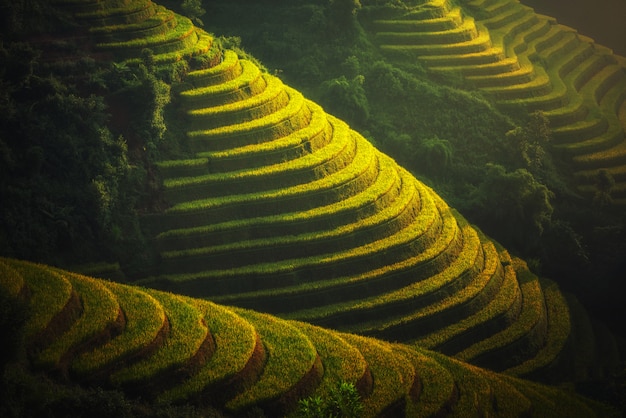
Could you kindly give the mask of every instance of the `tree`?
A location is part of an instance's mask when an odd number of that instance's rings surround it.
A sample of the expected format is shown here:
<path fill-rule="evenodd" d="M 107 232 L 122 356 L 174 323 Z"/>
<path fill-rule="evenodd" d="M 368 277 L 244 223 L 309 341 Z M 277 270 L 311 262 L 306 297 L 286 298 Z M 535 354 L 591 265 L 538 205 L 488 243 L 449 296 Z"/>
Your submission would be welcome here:
<path fill-rule="evenodd" d="M 342 31 L 354 29 L 356 22 L 356 16 L 361 6 L 360 0 L 330 0 L 329 9 L 330 15 L 330 19 L 336 28 Z"/>
<path fill-rule="evenodd" d="M 452 146 L 450 141 L 441 139 L 435 135 L 435 136 L 421 141 L 417 150 L 418 154 L 415 158 L 418 168 L 424 168 L 427 175 L 439 176 L 443 174 L 450 164 L 452 160 Z"/>
<path fill-rule="evenodd" d="M 536 175 L 540 173 L 546 162 L 547 155 L 545 149 L 550 141 L 551 137 L 548 118 L 541 112 L 533 112 L 530 116 L 526 124 L 522 127 L 517 127 L 507 132 L 506 138 L 512 147 L 517 160 L 520 166 L 527 169 Z"/>
<path fill-rule="evenodd" d="M 321 87 L 321 102 L 325 104 L 331 112 L 351 123 L 365 123 L 369 117 L 369 103 L 363 88 L 364 78 L 361 74 L 350 80 L 343 76 L 324 82 Z"/>
<path fill-rule="evenodd" d="M 546 226 L 550 224 L 553 211 L 552 201 L 553 193 L 543 184 L 539 183 L 529 171 L 521 168 L 508 173 L 503 166 L 495 164 L 487 164 L 483 182 L 479 186 L 474 196 L 475 205 L 472 211 L 474 216 L 490 235 L 503 242 L 509 247 L 524 250 L 536 245 Z"/>
<path fill-rule="evenodd" d="M 182 5 L 182 9 L 184 14 L 188 17 L 198 26 L 203 27 L 204 23 L 200 18 L 207 12 L 202 6 L 201 0 L 183 0 Z"/>

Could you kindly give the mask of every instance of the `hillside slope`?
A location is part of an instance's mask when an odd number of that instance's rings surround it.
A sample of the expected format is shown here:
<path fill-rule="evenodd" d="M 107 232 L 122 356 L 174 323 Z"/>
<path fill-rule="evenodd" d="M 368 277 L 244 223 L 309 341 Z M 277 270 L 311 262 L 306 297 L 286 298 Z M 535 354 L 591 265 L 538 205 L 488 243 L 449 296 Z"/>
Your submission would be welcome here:
<path fill-rule="evenodd" d="M 354 335 L 330 331 L 300 322 L 289 321 L 243 309 L 228 308 L 206 301 L 104 281 L 41 265 L 8 259 L 0 259 L 0 291 L 7 302 L 23 304 L 28 313 L 26 320 L 12 337 L 22 333 L 24 343 L 20 348 L 26 370 L 53 377 L 57 382 L 118 389 L 130 398 L 139 397 L 155 405 L 190 404 L 203 408 L 211 407 L 227 414 L 241 414 L 258 407 L 268 416 L 281 416 L 294 411 L 298 400 L 308 396 L 327 397 L 339 383 L 350 383 L 356 387 L 363 403 L 363 416 L 503 416 L 579 417 L 607 416 L 608 409 L 567 392 L 484 370 L 425 350 Z"/>
<path fill-rule="evenodd" d="M 417 60 L 435 73 L 460 73 L 467 84 L 480 90 L 506 111 L 543 111 L 550 122 L 554 152 L 566 158 L 573 173 L 573 180 L 582 194 L 593 197 L 599 170 L 607 171 L 615 180 L 612 196 L 616 205 L 626 205 L 625 149 L 626 107 L 626 72 L 622 60 L 609 49 L 578 33 L 573 29 L 557 23 L 555 19 L 535 13 L 531 8 L 522 5 L 516 0 L 482 0 L 462 1 L 458 7 L 447 1 L 424 1 L 415 6 L 404 5 L 375 8 L 370 26 L 373 38 L 392 61 Z"/>
<path fill-rule="evenodd" d="M 270 74 L 264 73 L 253 62 L 219 46 L 210 35 L 190 24 L 190 20 L 145 1 L 132 2 L 58 0 L 95 38 L 94 50 L 131 65 L 149 60 L 157 67 L 196 58 L 204 66 L 188 71 L 181 82 L 174 85 L 174 103 L 184 116 L 191 156 L 159 163 L 168 210 L 145 215 L 143 225 L 159 251 L 161 262 L 154 269 L 154 276 L 141 284 L 280 315 L 285 318 L 434 349 L 497 370 L 519 375 L 538 374 L 555 365 L 555 360 L 576 346 L 569 337 L 572 326 L 567 305 L 557 288 L 531 274 L 526 265 L 478 231 L 431 190 L 345 124 Z"/>

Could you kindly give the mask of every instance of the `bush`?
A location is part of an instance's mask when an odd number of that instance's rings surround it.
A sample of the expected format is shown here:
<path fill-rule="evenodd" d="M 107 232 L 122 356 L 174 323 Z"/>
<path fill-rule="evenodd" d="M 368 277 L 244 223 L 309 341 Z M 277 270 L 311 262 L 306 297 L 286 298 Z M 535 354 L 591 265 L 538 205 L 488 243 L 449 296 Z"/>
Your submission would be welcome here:
<path fill-rule="evenodd" d="M 363 405 L 359 394 L 354 384 L 347 382 L 340 382 L 336 388 L 332 389 L 328 397 L 323 399 L 319 396 L 313 396 L 299 400 L 297 416 L 305 418 L 329 418 L 333 417 L 342 418 L 355 418 L 360 417 L 363 410 Z"/>
<path fill-rule="evenodd" d="M 484 179 L 474 194 L 474 206 L 470 210 L 472 217 L 476 219 L 478 224 L 483 226 L 487 233 L 502 241 L 505 246 L 520 250 L 527 250 L 537 244 L 544 231 L 552 222 L 553 207 L 551 202 L 554 195 L 545 185 L 537 181 L 533 175 L 525 169 L 519 169 L 509 172 L 502 166 L 495 164 L 487 164 Z"/>
<path fill-rule="evenodd" d="M 359 75 L 350 80 L 343 76 L 324 82 L 322 86 L 322 101 L 328 104 L 329 112 L 338 116 L 341 118 L 354 123 L 363 124 L 368 120 L 370 114 L 369 105 L 363 86 L 365 78 L 361 75 Z"/>

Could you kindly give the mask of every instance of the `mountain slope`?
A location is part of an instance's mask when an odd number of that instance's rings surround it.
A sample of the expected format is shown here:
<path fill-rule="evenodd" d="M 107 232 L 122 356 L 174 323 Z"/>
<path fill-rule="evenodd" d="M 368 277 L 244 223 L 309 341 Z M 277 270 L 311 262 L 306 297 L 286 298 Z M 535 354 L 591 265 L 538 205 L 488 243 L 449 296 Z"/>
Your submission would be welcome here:
<path fill-rule="evenodd" d="M 154 405 L 189 404 L 237 415 L 259 407 L 267 416 L 279 416 L 294 410 L 299 399 L 310 395 L 325 397 L 341 382 L 356 386 L 364 407 L 363 416 L 527 416 L 606 416 L 609 410 L 574 394 L 487 371 L 425 350 L 354 335 L 325 330 L 314 326 L 237 308 L 228 308 L 206 301 L 99 280 L 46 266 L 9 259 L 0 259 L 0 291 L 11 300 L 25 305 L 29 316 L 22 327 L 24 342 L 20 349 L 24 355 L 23 366 L 32 373 L 43 373 L 59 382 L 115 388 L 131 398 L 138 396 Z M 150 310 L 161 314 L 145 316 Z M 50 351 L 58 354 L 53 360 L 49 355 Z"/>
<path fill-rule="evenodd" d="M 570 326 L 568 314 L 548 315 L 542 283 L 526 267 L 473 227 L 434 192 L 371 145 L 361 135 L 274 76 L 261 71 L 255 63 L 219 46 L 206 32 L 189 26 L 189 21 L 143 0 L 129 4 L 112 1 L 60 2 L 98 39 L 93 48 L 128 64 L 164 66 L 189 59 L 202 65 L 185 73 L 182 82 L 173 85 L 174 101 L 183 118 L 191 154 L 185 158 L 159 162 L 165 196 L 170 206 L 164 211 L 145 215 L 143 221 L 147 234 L 154 239 L 161 261 L 141 284 L 279 315 L 283 317 L 390 340 L 415 343 L 510 373 L 537 373 L 549 367 L 566 347 Z M 151 372 L 144 370 L 117 377 L 122 381 Z M 204 345 L 201 326 L 195 344 Z M 557 311 L 567 311 L 566 303 L 551 308 Z M 100 33 L 106 33 L 108 41 L 100 41 Z"/>
<path fill-rule="evenodd" d="M 461 2 L 460 8 L 447 1 L 430 1 L 394 9 L 383 7 L 372 13 L 371 31 L 374 39 L 391 60 L 407 61 L 415 59 L 436 73 L 459 73 L 468 84 L 480 90 L 506 111 L 524 110 L 528 112 L 542 111 L 549 120 L 552 132 L 554 152 L 567 158 L 573 172 L 574 181 L 580 192 L 588 196 L 593 196 L 599 170 L 606 170 L 615 180 L 612 196 L 616 205 L 624 205 L 624 171 L 626 87 L 626 73 L 620 59 L 608 49 L 579 34 L 573 29 L 559 24 L 552 18 L 538 14 L 515 0 L 474 0 Z"/>

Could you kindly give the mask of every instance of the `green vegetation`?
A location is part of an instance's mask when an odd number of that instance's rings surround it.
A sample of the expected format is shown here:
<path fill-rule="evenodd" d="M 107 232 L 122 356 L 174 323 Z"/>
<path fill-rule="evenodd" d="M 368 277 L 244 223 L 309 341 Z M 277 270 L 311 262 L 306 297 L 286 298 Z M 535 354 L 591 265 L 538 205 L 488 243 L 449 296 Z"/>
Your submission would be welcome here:
<path fill-rule="evenodd" d="M 98 372 L 114 363 L 129 359 L 138 354 L 147 346 L 154 343 L 164 328 L 166 318 L 162 307 L 155 298 L 132 287 L 110 283 L 106 285 L 119 301 L 119 307 L 125 315 L 124 331 L 114 338 L 96 349 L 82 353 L 72 364 L 72 371 L 80 378 L 88 379 Z"/>
<path fill-rule="evenodd" d="M 0 253 L 64 265 L 99 266 L 98 274 L 142 276 L 145 285 L 269 311 L 368 335 L 423 344 L 498 370 L 535 375 L 561 365 L 589 363 L 583 370 L 572 366 L 570 376 L 609 371 L 619 363 L 619 356 L 599 346 L 617 347 L 611 334 L 591 321 L 571 298 L 571 316 L 555 288 L 548 297 L 534 273 L 471 225 L 432 190 L 370 144 L 371 140 L 444 194 L 473 221 L 500 239 L 509 249 L 531 258 L 534 271 L 558 272 L 562 259 L 593 268 L 598 261 L 585 252 L 585 241 L 607 232 L 597 249 L 618 241 L 623 177 L 619 167 L 623 134 L 619 113 L 625 98 L 622 67 L 609 59 L 602 63 L 590 41 L 508 0 L 466 4 L 333 1 L 322 4 L 296 2 L 277 9 L 265 4 L 211 3 L 208 25 L 226 25 L 220 39 L 192 25 L 205 12 L 198 1 L 180 3 L 189 19 L 146 1 L 59 1 L 59 14 L 88 37 L 27 36 L 18 25 L 10 25 L 0 70 L 6 123 L 0 132 L 3 207 L 0 228 Z M 417 411 L 423 386 L 417 371 L 420 358 L 413 349 L 347 334 L 317 336 L 315 329 L 250 311 L 229 309 L 160 291 L 127 288 L 57 271 L 43 284 L 44 266 L 2 263 L 7 297 L 27 300 L 32 313 L 23 329 L 27 347 L 20 367 L 113 387 L 130 397 L 142 396 L 149 402 L 207 405 L 236 414 L 293 414 L 301 398 L 320 413 L 325 399 L 333 402 L 333 384 L 338 378 L 363 400 L 363 414 L 405 415 Z M 435 361 L 450 371 L 428 405 L 429 412 L 526 415 L 536 405 L 513 383 L 491 388 L 504 380 L 441 357 Z M 276 70 L 270 71 L 241 49 L 242 41 L 226 32 L 235 29 L 258 45 Z M 360 352 L 354 370 L 326 354 Z M 362 136 L 305 97 L 312 97 L 362 132 Z M 594 178 L 597 193 L 573 181 Z M 570 286 L 576 290 L 587 270 L 579 269 Z M 305 93 L 278 81 L 279 72 Z M 4 6 L 14 18 L 22 4 Z M 593 166 L 605 169 L 599 176 L 588 172 Z M 598 198 L 583 204 L 585 192 Z M 226 333 L 227 324 L 243 327 Z M 6 312 L 20 312 L 10 302 Z"/>
<path fill-rule="evenodd" d="M 331 27 L 330 9 L 318 4 L 299 4 L 278 9 L 224 2 L 213 9 L 216 13 L 211 29 L 217 32 L 240 36 L 244 45 L 285 80 L 363 132 L 367 138 L 434 187 L 454 207 L 509 248 L 539 262 L 533 264 L 568 288 L 581 293 L 588 304 L 601 297 L 600 288 L 620 279 L 610 278 L 621 268 L 612 248 L 623 248 L 623 212 L 600 202 L 620 202 L 623 188 L 613 187 L 611 199 L 581 200 L 579 190 L 592 198 L 597 192 L 593 181 L 602 161 L 621 161 L 619 148 L 576 157 L 586 185 L 578 190 L 571 176 L 567 160 L 556 148 L 561 139 L 584 134 L 572 123 L 588 114 L 584 107 L 595 108 L 593 95 L 584 101 L 573 91 L 594 91 L 593 84 L 612 84 L 598 73 L 601 62 L 611 62 L 610 52 L 563 26 L 554 24 L 554 19 L 535 14 L 513 1 L 453 6 L 446 2 L 429 2 L 427 6 L 389 2 L 363 2 L 357 14 L 357 26 L 349 25 L 343 34 L 351 40 L 348 46 Z M 479 28 L 484 23 L 494 47 L 472 55 L 425 57 L 419 62 L 384 58 L 372 44 L 378 42 L 375 32 L 396 36 L 435 37 L 438 30 L 444 38 L 468 25 L 472 18 Z M 496 174 L 500 177 L 526 179 L 528 185 L 510 192 L 512 206 L 502 213 L 520 214 L 517 221 L 498 222 L 497 208 L 507 206 L 495 191 L 488 203 L 478 196 L 491 190 L 484 179 Z M 534 121 L 525 110 L 543 110 L 552 137 L 550 142 L 528 136 L 520 143 L 518 134 Z M 480 96 L 487 94 L 480 85 L 503 91 L 512 98 L 498 101 L 513 123 Z M 574 250 L 565 258 L 555 256 L 557 239 L 565 239 L 565 246 Z M 614 143 L 618 137 L 607 133 L 591 147 Z M 617 82 L 606 93 L 618 98 L 623 89 Z M 618 120 L 609 118 L 612 133 L 619 136 Z M 586 278 L 593 276 L 605 285 L 592 287 Z M 457 88 L 470 88 L 470 82 L 481 88 L 468 94 Z M 450 65 L 457 60 L 467 82 Z M 606 97 L 607 109 L 620 101 Z M 616 165 L 609 171 L 624 179 Z M 597 233 L 610 229 L 612 238 Z M 606 96 L 600 88 L 597 97 Z M 480 73 L 482 80 L 472 79 Z"/>
<path fill-rule="evenodd" d="M 161 346 L 150 348 L 153 342 L 146 338 L 135 359 L 116 357 L 103 368 L 99 356 L 86 357 L 78 352 L 69 352 L 64 360 L 70 365 L 77 361 L 98 370 L 103 381 L 117 381 L 126 370 L 140 371 L 151 361 L 162 366 L 163 352 L 190 345 L 189 340 L 206 339 L 208 331 L 215 342 L 214 350 L 204 347 L 202 356 L 195 353 L 192 367 L 189 358 L 195 349 L 187 352 L 185 366 L 163 380 L 150 379 L 150 387 L 139 391 L 136 385 L 121 385 L 118 391 L 84 388 L 79 385 L 65 386 L 66 382 L 74 382 L 72 374 L 63 375 L 44 373 L 36 361 L 29 360 L 24 354 L 33 349 L 34 343 L 17 339 L 16 355 L 8 360 L 2 376 L 3 398 L 0 413 L 21 416 L 43 412 L 42 401 L 48 416 L 114 415 L 125 417 L 223 416 L 233 412 L 269 416 L 355 416 L 373 417 L 385 412 L 397 416 L 424 416 L 428 413 L 471 415 L 489 411 L 501 416 L 525 415 L 529 408 L 540 415 L 563 416 L 554 407 L 557 401 L 576 405 L 567 409 L 565 416 L 617 416 L 606 407 L 564 391 L 492 373 L 425 350 L 349 334 L 344 334 L 247 310 L 227 308 L 205 301 L 176 296 L 152 290 L 124 286 L 38 265 L 3 258 L 6 267 L 25 273 L 36 271 L 41 279 L 24 273 L 25 286 L 32 286 L 60 275 L 69 277 L 79 300 L 88 300 L 96 289 L 108 289 L 129 322 L 145 305 L 124 303 L 127 291 L 135 300 L 138 294 L 161 307 L 171 327 Z M 127 321 L 127 326 L 92 343 L 90 350 L 107 350 L 116 340 L 129 341 L 136 335 L 136 327 Z M 56 327 L 48 335 L 53 347 L 67 340 L 67 333 Z M 18 302 L 21 296 L 8 294 L 11 284 L 2 282 L 2 293 L 8 303 Z M 25 316 L 50 306 L 54 301 L 50 299 L 39 305 L 30 304 Z M 94 318 L 102 333 L 107 329 L 106 310 L 100 310 L 101 318 Z M 87 320 L 94 312 L 79 313 L 76 323 Z M 26 325 L 17 316 L 14 336 Z M 35 298 L 36 293 L 24 295 L 28 299 Z"/>
<path fill-rule="evenodd" d="M 206 339 L 211 337 L 199 311 L 194 307 L 182 301 L 179 296 L 147 290 L 145 291 L 161 303 L 166 311 L 170 329 L 163 345 L 156 350 L 154 354 L 124 368 L 111 375 L 111 382 L 117 387 L 129 387 L 135 385 L 147 384 L 162 375 L 175 369 L 183 368 L 200 349 Z"/>
<path fill-rule="evenodd" d="M 338 386 L 329 392 L 328 398 L 314 397 L 305 398 L 300 400 L 298 406 L 298 412 L 296 416 L 306 418 L 336 417 L 355 418 L 361 416 L 363 409 L 359 395 L 354 385 L 347 382 L 340 382 Z"/>
<path fill-rule="evenodd" d="M 82 312 L 79 318 L 69 326 L 68 330 L 59 338 L 36 355 L 36 359 L 32 362 L 38 367 L 48 369 L 61 367 L 61 362 L 73 351 L 81 348 L 97 339 L 102 338 L 102 334 L 108 332 L 114 332 L 115 323 L 120 315 L 120 308 L 112 293 L 99 282 L 83 277 L 70 276 L 69 280 L 72 287 L 81 297 Z"/>

